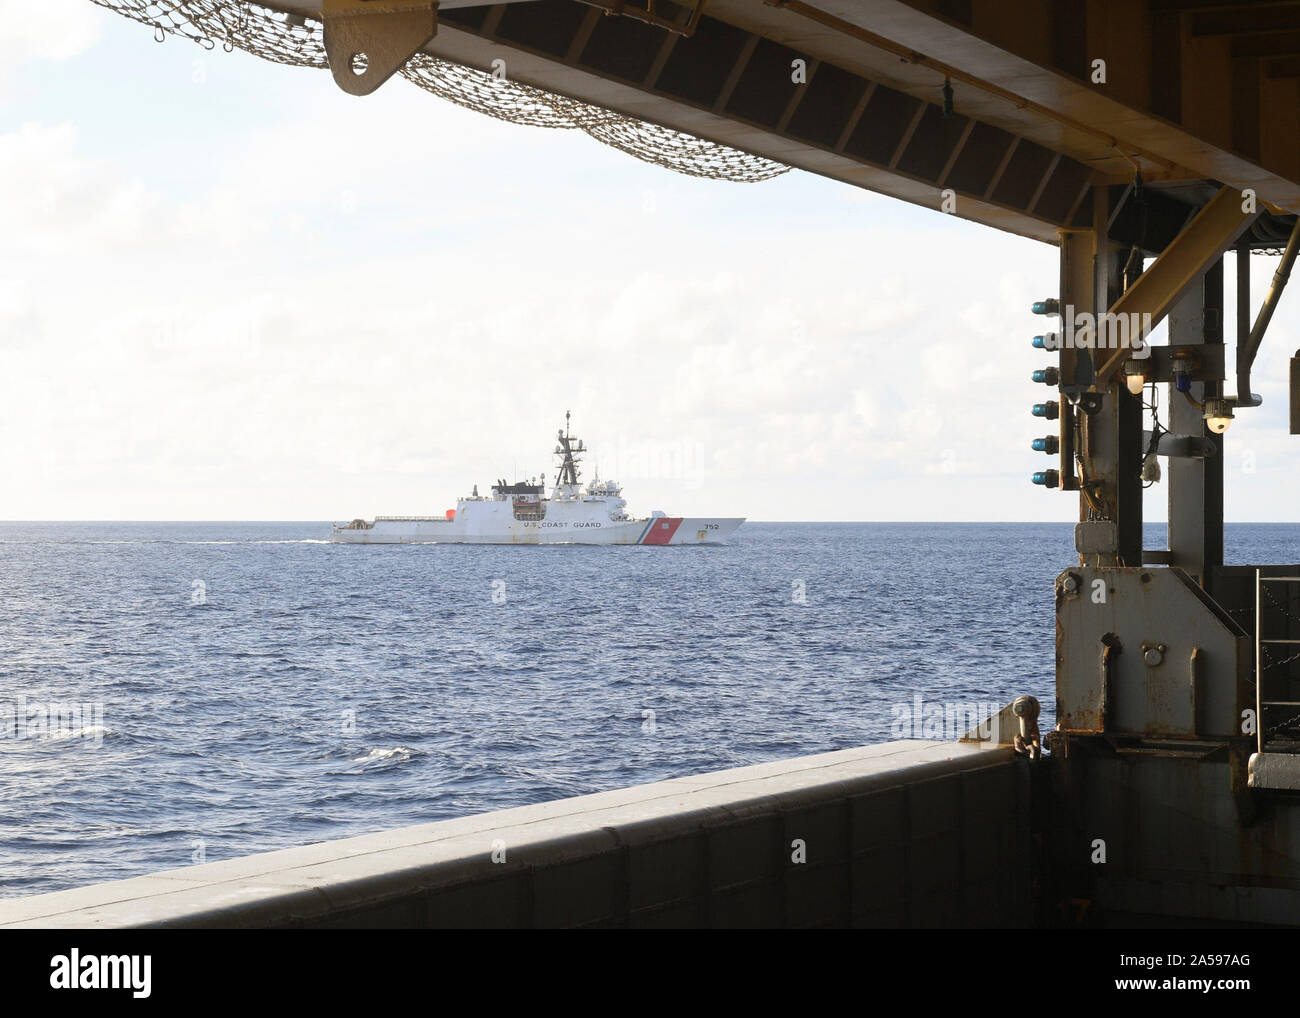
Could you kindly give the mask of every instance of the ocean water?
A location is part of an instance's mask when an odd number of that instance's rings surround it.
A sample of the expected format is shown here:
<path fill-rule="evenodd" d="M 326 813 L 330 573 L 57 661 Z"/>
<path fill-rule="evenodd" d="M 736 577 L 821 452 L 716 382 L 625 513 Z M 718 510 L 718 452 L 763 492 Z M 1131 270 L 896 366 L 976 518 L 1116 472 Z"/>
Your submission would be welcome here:
<path fill-rule="evenodd" d="M 746 524 L 729 546 L 710 548 L 335 547 L 322 523 L 0 523 L 0 897 L 23 896 L 219 859 L 695 773 L 925 734 L 907 727 L 917 702 L 971 709 L 1029 693 L 1043 701 L 1045 729 L 1053 723 L 1053 578 L 1074 560 L 1069 524 Z M 1228 561 L 1295 561 L 1300 555 L 1300 525 L 1242 525 L 1228 528 Z"/>

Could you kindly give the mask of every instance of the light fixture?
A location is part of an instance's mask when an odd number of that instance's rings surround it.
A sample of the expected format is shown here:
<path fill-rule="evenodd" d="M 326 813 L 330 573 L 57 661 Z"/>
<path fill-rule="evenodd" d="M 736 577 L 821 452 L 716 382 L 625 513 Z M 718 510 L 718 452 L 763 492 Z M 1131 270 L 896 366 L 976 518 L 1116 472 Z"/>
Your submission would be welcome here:
<path fill-rule="evenodd" d="M 1228 428 L 1234 416 L 1231 401 L 1223 398 L 1215 397 L 1206 398 L 1204 406 L 1204 418 L 1210 431 L 1216 434 L 1223 434 Z"/>
<path fill-rule="evenodd" d="M 1128 390 L 1135 396 L 1141 396 L 1147 380 L 1146 373 L 1146 366 L 1140 361 L 1131 359 L 1125 362 L 1123 371 Z"/>

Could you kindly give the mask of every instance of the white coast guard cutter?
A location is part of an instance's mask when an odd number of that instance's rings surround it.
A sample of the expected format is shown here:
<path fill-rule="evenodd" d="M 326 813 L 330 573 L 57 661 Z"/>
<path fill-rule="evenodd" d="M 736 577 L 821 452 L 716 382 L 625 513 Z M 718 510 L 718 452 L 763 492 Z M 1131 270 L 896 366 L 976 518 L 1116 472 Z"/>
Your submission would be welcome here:
<path fill-rule="evenodd" d="M 644 545 L 722 544 L 744 523 L 744 518 L 703 518 L 673 517 L 657 511 L 646 519 L 628 516 L 618 483 L 594 478 L 584 489 L 579 482 L 580 455 L 586 451 L 582 441 L 569 433 L 567 412 L 565 429 L 558 433 L 555 454 L 561 462 L 549 497 L 544 496 L 544 477 L 512 485 L 501 479 L 491 487 L 489 496 L 480 496 L 476 485 L 471 495 L 458 500 L 457 507 L 441 517 L 377 517 L 371 522 L 360 519 L 332 526 L 331 541 L 339 543 L 372 544 L 433 543 Z"/>

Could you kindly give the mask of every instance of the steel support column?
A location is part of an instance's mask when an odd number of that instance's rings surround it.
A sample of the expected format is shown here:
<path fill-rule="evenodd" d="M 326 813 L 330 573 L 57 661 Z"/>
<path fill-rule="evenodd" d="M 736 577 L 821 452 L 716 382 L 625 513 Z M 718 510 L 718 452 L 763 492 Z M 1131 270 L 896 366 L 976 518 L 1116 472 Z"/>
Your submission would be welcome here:
<path fill-rule="evenodd" d="M 1093 380 L 1092 391 L 1080 395 L 1076 415 L 1079 423 L 1080 485 L 1080 522 L 1110 523 L 1108 542 L 1099 542 L 1095 534 L 1088 539 L 1091 564 L 1105 566 L 1139 566 L 1142 558 L 1141 403 L 1118 381 L 1101 382 L 1094 377 L 1098 360 L 1110 352 L 1096 349 L 1075 350 L 1078 381 Z M 1069 296 L 1075 314 L 1086 312 L 1100 320 L 1121 294 L 1124 248 L 1110 241 L 1108 231 L 1111 214 L 1108 188 L 1095 186 L 1093 193 L 1092 261 L 1090 279 L 1076 265 L 1069 269 L 1074 289 Z M 1063 259 L 1078 255 L 1063 246 Z M 1063 281 L 1068 267 L 1063 264 Z"/>
<path fill-rule="evenodd" d="M 1060 402 L 1059 433 L 1060 465 L 1060 488 L 1064 491 L 1078 491 L 1080 482 L 1077 460 L 1080 411 L 1076 399 L 1089 390 L 1092 380 L 1092 365 L 1090 359 L 1074 348 L 1063 346 L 1059 352 L 1060 387 L 1063 398 Z M 1061 307 L 1090 308 L 1096 306 L 1093 268 L 1096 250 L 1096 233 L 1091 230 L 1063 230 L 1059 237 L 1060 265 L 1059 290 Z M 1087 503 L 1080 498 L 1080 520 L 1088 520 Z"/>
<path fill-rule="evenodd" d="M 1213 573 L 1223 563 L 1223 436 L 1208 432 L 1200 408 L 1191 401 L 1202 404 L 1207 396 L 1221 396 L 1221 381 L 1192 381 L 1189 398 L 1177 392 L 1173 383 L 1168 384 L 1168 429 L 1175 434 L 1202 437 L 1214 446 L 1215 454 L 1206 458 L 1170 456 L 1167 462 L 1168 506 L 1168 538 L 1171 561 L 1209 590 Z M 1220 258 L 1174 306 L 1169 315 L 1169 343 L 1223 345 L 1224 267 Z"/>

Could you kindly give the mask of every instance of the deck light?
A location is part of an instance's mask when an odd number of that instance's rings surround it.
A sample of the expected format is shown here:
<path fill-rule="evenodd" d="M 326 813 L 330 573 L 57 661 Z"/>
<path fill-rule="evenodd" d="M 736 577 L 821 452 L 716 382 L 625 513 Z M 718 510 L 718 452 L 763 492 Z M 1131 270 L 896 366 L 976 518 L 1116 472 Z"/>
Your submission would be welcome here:
<path fill-rule="evenodd" d="M 1231 401 L 1217 397 L 1212 397 L 1205 400 L 1204 418 L 1211 432 L 1222 435 L 1228 429 L 1234 416 Z"/>
<path fill-rule="evenodd" d="M 1147 382 L 1146 367 L 1142 362 L 1130 359 L 1124 365 L 1124 376 L 1129 391 L 1135 396 L 1140 396 Z"/>

